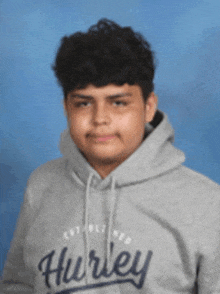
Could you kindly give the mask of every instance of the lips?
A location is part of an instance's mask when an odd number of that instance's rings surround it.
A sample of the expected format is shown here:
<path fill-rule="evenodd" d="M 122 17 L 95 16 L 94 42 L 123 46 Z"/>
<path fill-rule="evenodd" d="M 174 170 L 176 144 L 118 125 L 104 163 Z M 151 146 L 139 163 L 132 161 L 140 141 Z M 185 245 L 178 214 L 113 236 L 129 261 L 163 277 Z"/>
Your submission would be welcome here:
<path fill-rule="evenodd" d="M 96 140 L 100 142 L 104 142 L 115 138 L 115 136 L 100 136 L 102 137 L 97 137 Z"/>
<path fill-rule="evenodd" d="M 116 138 L 116 135 L 110 134 L 90 134 L 89 137 L 93 139 L 97 142 L 104 142 L 109 141 Z"/>

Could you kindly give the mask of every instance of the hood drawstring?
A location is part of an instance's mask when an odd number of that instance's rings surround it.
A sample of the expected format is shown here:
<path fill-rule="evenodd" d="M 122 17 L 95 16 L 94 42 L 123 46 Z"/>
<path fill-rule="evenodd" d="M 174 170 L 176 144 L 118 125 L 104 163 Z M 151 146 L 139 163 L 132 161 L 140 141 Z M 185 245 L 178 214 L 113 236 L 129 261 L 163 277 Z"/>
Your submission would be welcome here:
<path fill-rule="evenodd" d="M 116 200 L 116 192 L 115 188 L 116 182 L 115 184 L 115 179 L 116 178 L 112 177 L 111 190 L 111 204 L 109 220 L 108 229 L 107 240 L 106 249 L 107 247 L 106 257 L 107 261 L 107 265 L 110 260 L 111 254 L 111 238 L 113 223 L 114 212 L 115 208 Z"/>
<path fill-rule="evenodd" d="M 77 176 L 75 172 L 72 172 L 71 174 L 75 181 L 81 186 L 85 186 L 85 184 L 83 182 L 83 180 L 82 182 L 78 176 Z"/>
<path fill-rule="evenodd" d="M 89 195 L 89 190 L 90 188 L 93 175 L 92 172 L 89 176 L 86 187 L 85 207 L 85 216 L 84 214 L 85 222 L 85 262 L 84 266 L 85 270 L 86 284 L 88 284 L 88 269 L 89 251 L 90 246 L 89 243 L 89 219 L 88 221 L 89 215 Z"/>
<path fill-rule="evenodd" d="M 89 257 L 89 251 L 90 247 L 89 240 L 89 194 L 93 175 L 92 172 L 89 176 L 86 187 L 85 208 L 85 213 L 84 217 L 85 223 L 85 262 L 84 267 L 86 280 L 86 284 L 88 284 L 88 277 Z M 113 224 L 113 220 L 116 201 L 115 179 L 114 176 L 113 178 L 112 176 L 111 189 L 111 196 L 112 194 L 111 200 L 111 204 L 109 220 L 108 227 L 107 237 L 106 246 L 106 260 L 108 266 L 108 262 L 109 263 L 111 255 L 111 237 Z"/>

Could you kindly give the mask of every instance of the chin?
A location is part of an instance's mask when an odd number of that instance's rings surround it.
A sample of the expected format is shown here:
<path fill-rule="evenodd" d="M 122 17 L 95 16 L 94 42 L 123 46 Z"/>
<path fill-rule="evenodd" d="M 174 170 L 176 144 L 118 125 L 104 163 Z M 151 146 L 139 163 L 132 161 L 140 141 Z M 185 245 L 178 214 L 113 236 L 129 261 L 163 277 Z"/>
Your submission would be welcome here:
<path fill-rule="evenodd" d="M 127 157 L 123 156 L 121 155 L 123 154 L 119 154 L 109 155 L 110 154 L 106 155 L 100 156 L 95 157 L 94 156 L 92 161 L 93 161 L 100 165 L 118 165 L 122 163 Z"/>

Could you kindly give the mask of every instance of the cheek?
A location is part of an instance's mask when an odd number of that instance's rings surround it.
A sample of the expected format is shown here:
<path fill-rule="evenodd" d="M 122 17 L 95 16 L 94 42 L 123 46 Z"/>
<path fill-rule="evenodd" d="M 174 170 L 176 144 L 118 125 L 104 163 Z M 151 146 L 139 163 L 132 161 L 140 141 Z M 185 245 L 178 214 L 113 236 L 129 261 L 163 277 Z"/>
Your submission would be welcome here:
<path fill-rule="evenodd" d="M 120 119 L 119 119 L 117 123 L 118 127 L 119 127 L 125 131 L 132 134 L 137 133 L 135 134 L 142 132 L 140 133 L 144 132 L 145 122 L 145 116 L 139 113 L 131 113 L 130 115 L 124 116 Z"/>
<path fill-rule="evenodd" d="M 87 121 L 86 119 L 82 119 L 82 117 L 75 115 L 76 116 L 72 115 L 73 116 L 68 117 L 68 122 L 70 129 L 72 137 L 77 138 L 81 137 L 84 133 L 88 130 Z"/>
<path fill-rule="evenodd" d="M 143 119 L 139 116 L 131 116 L 133 117 L 125 118 L 118 123 L 117 126 L 122 141 L 130 150 L 134 150 L 140 145 L 143 140 L 144 135 L 145 123 Z"/>
<path fill-rule="evenodd" d="M 69 122 L 70 124 L 74 129 L 85 128 L 86 124 L 87 126 L 87 121 L 86 117 L 81 115 L 75 114 L 71 114 L 71 116 L 69 116 Z"/>

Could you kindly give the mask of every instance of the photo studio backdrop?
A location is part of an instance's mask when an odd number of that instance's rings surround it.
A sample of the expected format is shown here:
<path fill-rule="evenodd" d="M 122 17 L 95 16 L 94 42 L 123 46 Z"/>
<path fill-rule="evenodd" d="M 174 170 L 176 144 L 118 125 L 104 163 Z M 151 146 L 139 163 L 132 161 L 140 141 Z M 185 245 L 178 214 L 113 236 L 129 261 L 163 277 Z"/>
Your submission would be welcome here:
<path fill-rule="evenodd" d="M 219 130 L 220 118 L 220 0 L 214 0 L 110 0 L 35 0 L 31 1 L 19 0 L 0 0 L 0 20 L 1 24 L 0 37 L 1 66 L 0 70 L 1 120 L 0 134 L 1 138 L 1 176 L 0 221 L 0 274 L 1 274 L 13 234 L 27 180 L 31 172 L 40 165 L 52 159 L 60 157 L 58 145 L 60 134 L 66 127 L 66 120 L 63 109 L 62 92 L 58 86 L 51 68 L 61 38 L 79 30 L 83 31 L 103 17 L 111 19 L 124 26 L 131 26 L 137 31 L 141 32 L 151 44 L 156 54 L 157 66 L 155 81 L 155 91 L 159 98 L 159 108 L 167 113 L 175 131 L 175 145 L 186 153 L 186 165 L 220 183 L 220 134 Z"/>

